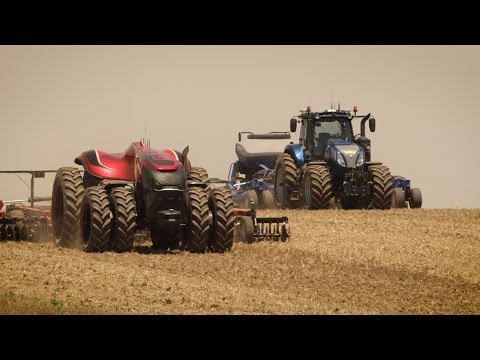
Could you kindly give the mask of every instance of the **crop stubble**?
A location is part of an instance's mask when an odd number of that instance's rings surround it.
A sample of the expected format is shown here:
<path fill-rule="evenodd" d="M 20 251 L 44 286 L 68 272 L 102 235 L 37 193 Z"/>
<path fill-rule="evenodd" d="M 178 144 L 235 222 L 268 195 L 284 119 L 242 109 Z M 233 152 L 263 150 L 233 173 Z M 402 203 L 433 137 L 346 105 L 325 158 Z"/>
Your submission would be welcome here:
<path fill-rule="evenodd" d="M 34 313 L 153 314 L 480 314 L 480 209 L 397 209 L 388 211 L 338 210 L 317 211 L 293 210 L 259 211 L 260 216 L 285 215 L 289 217 L 292 234 L 289 243 L 263 241 L 251 244 L 235 243 L 232 252 L 225 254 L 153 253 L 148 242 L 138 242 L 133 253 L 86 254 L 78 250 L 57 248 L 51 244 L 0 242 L 0 313 Z M 29 306 L 18 307 L 18 299 L 36 299 Z"/>

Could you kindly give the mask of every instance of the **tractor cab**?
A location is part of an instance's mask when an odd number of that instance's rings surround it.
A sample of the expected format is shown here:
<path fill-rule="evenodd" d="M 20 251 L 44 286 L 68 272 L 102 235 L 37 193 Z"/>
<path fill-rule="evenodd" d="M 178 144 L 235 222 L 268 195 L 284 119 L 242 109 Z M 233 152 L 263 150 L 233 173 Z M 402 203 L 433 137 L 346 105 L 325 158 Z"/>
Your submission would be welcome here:
<path fill-rule="evenodd" d="M 305 150 L 305 159 L 321 161 L 329 161 L 337 164 L 343 167 L 349 168 L 362 165 L 364 161 L 370 161 L 370 140 L 365 137 L 365 122 L 368 118 L 371 132 L 375 131 L 375 119 L 369 115 L 363 116 L 356 116 L 356 108 L 354 108 L 354 116 L 349 110 L 329 109 L 322 112 L 311 112 L 308 106 L 307 110 L 301 111 L 301 115 L 291 119 L 290 128 L 293 133 L 296 129 L 297 122 L 301 124 L 299 140 L 300 144 Z M 361 122 L 361 133 L 355 136 L 353 131 L 352 120 L 359 117 L 363 118 Z M 352 162 L 354 159 L 358 161 Z"/>
<path fill-rule="evenodd" d="M 334 117 L 332 118 L 321 118 L 311 122 L 307 121 L 304 122 L 306 137 L 306 143 L 305 148 L 309 150 L 314 159 L 327 161 L 327 149 L 330 144 L 339 144 L 352 143 L 353 138 L 351 122 L 348 118 Z"/>

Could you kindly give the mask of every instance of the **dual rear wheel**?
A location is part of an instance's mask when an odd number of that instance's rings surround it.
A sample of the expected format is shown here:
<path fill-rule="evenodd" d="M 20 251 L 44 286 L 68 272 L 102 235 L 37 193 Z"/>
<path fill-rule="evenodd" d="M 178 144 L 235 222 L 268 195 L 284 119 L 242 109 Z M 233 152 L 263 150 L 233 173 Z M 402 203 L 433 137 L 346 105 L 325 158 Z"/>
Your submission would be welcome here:
<path fill-rule="evenodd" d="M 136 216 L 132 192 L 130 187 L 119 187 L 113 188 L 109 195 L 103 187 L 92 186 L 85 190 L 81 207 L 80 216 L 81 246 L 85 252 L 102 252 L 112 250 L 119 253 L 131 251 L 133 248 L 134 236 L 136 228 L 135 217 Z"/>
<path fill-rule="evenodd" d="M 190 216 L 190 220 L 186 229 L 185 242 L 182 246 L 190 252 L 203 253 L 208 250 L 212 252 L 223 253 L 232 249 L 234 237 L 234 205 L 230 191 L 225 188 L 213 188 L 209 186 L 205 189 L 199 186 L 194 186 L 189 188 L 189 200 L 191 209 Z M 204 184 L 208 182 L 208 173 L 203 167 L 193 167 L 187 179 L 195 182 Z"/>

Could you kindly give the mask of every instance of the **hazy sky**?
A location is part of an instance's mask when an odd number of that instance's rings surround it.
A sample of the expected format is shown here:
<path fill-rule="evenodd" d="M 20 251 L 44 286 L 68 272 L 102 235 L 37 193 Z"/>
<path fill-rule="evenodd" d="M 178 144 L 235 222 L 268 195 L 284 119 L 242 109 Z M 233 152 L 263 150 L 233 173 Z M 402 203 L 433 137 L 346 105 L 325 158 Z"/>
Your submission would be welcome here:
<path fill-rule="evenodd" d="M 480 106 L 480 46 L 256 46 L 0 46 L 0 170 L 36 169 L 56 169 L 63 166 L 74 166 L 73 159 L 83 151 L 95 148 L 110 152 L 120 152 L 145 135 L 145 125 L 152 147 L 183 149 L 188 143 L 192 165 L 205 167 L 212 177 L 226 178 L 230 163 L 236 160 L 235 145 L 238 131 L 288 131 L 289 118 L 308 105 L 315 111 L 325 110 L 333 102 L 350 109 L 356 104 L 361 114 L 371 113 L 377 120 L 376 133 L 366 133 L 372 140 L 372 160 L 384 161 L 394 175 L 410 177 L 413 187 L 421 188 L 424 208 L 480 208 L 480 158 L 479 146 L 480 126 L 476 106 Z M 27 198 L 30 190 L 13 174 L 0 174 L 0 200 Z M 36 179 L 36 196 L 50 195 L 54 178 Z M 23 179 L 29 184 L 30 175 L 22 175 Z M 358 121 L 353 125 L 359 133 Z"/>

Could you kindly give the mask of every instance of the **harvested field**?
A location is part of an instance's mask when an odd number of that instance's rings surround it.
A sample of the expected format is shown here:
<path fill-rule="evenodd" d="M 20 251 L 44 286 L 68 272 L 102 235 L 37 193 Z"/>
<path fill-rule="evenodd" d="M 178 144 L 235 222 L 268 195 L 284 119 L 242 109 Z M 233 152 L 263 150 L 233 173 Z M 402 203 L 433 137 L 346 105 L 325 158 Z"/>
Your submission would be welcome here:
<path fill-rule="evenodd" d="M 397 209 L 388 211 L 337 210 L 319 211 L 292 210 L 258 211 L 259 216 L 288 215 L 293 236 L 289 242 L 260 242 L 252 244 L 235 243 L 232 252 L 225 254 L 153 253 L 147 242 L 139 242 L 133 253 L 121 254 L 111 253 L 87 254 L 77 250 L 57 248 L 51 244 L 0 242 L 0 314 L 22 313 L 85 314 L 480 314 L 480 209 Z"/>

